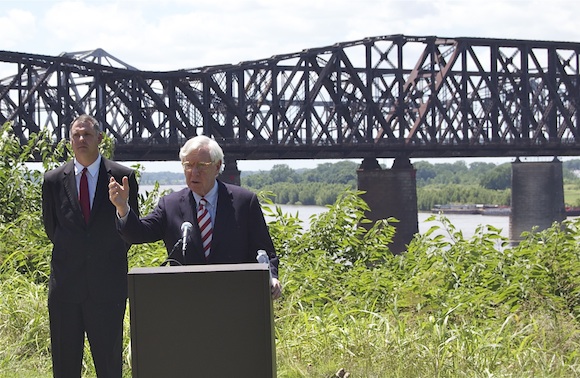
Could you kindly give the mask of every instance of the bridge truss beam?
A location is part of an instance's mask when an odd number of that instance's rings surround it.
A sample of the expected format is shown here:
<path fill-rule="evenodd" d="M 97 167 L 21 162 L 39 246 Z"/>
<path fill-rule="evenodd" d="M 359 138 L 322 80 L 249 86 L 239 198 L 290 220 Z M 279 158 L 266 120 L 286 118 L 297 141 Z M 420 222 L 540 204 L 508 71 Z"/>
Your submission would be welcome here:
<path fill-rule="evenodd" d="M 115 159 L 120 160 L 176 160 L 179 147 L 188 137 L 203 134 L 215 137 L 231 159 L 373 158 L 412 157 L 471 157 L 580 155 L 578 108 L 580 101 L 580 43 L 470 38 L 417 37 L 395 35 L 371 38 L 231 65 L 220 65 L 166 72 L 140 71 L 101 51 L 63 54 L 57 57 L 0 51 L 0 72 L 12 73 L 0 82 L 0 122 L 12 121 L 17 134 L 24 144 L 32 133 L 48 128 L 56 141 L 67 138 L 67 126 L 78 114 L 87 113 L 95 116 L 116 142 Z"/>

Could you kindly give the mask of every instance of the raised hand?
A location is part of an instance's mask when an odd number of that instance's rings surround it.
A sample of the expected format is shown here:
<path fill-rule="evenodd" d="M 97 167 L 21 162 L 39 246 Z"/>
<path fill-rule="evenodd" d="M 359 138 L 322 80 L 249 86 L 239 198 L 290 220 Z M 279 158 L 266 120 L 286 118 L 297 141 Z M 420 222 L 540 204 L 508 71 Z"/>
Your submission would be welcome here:
<path fill-rule="evenodd" d="M 122 179 L 122 185 L 117 182 L 114 177 L 111 177 L 108 185 L 109 191 L 109 198 L 112 204 L 116 207 L 118 215 L 123 218 L 130 210 L 128 202 L 130 190 L 128 177 L 124 176 Z"/>

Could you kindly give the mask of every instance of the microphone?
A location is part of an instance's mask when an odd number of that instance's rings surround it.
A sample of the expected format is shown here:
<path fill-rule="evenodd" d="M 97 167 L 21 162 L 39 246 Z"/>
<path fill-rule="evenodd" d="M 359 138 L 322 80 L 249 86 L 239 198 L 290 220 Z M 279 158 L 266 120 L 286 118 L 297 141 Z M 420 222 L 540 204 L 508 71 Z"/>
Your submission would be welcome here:
<path fill-rule="evenodd" d="M 191 223 L 186 221 L 182 223 L 181 227 L 182 235 L 182 253 L 184 260 L 184 264 L 185 262 L 185 256 L 187 247 L 187 243 L 193 227 Z"/>
<path fill-rule="evenodd" d="M 270 280 L 271 287 L 272 286 L 273 280 L 272 274 L 270 268 L 269 257 L 266 251 L 264 250 L 258 250 L 256 260 L 260 263 L 267 264 Z"/>
<path fill-rule="evenodd" d="M 160 266 L 164 266 L 168 263 L 170 263 L 170 265 L 174 265 L 175 264 L 180 266 L 183 265 L 181 262 L 171 257 L 174 255 L 174 254 L 177 248 L 182 244 L 182 240 L 178 239 L 177 241 L 170 252 L 169 252 L 168 256 Z"/>

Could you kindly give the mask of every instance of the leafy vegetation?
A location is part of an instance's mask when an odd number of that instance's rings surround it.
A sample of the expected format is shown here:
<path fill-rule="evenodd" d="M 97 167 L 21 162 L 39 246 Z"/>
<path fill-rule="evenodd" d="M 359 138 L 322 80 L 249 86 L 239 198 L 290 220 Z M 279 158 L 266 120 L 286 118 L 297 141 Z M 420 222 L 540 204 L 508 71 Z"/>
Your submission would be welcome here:
<path fill-rule="evenodd" d="M 432 184 L 426 186 L 417 188 L 417 203 L 419 211 L 426 211 L 430 210 L 438 204 L 483 204 L 506 205 L 510 205 L 510 190 L 496 190 L 486 189 L 476 185 L 458 184 Z"/>
<path fill-rule="evenodd" d="M 506 206 L 510 205 L 511 191 L 511 163 L 498 164 L 477 162 L 468 165 L 464 162 L 434 164 L 424 161 L 418 161 L 413 164 L 416 170 L 417 204 L 419 211 L 430 211 L 435 205 L 454 204 L 489 204 Z M 332 205 L 345 190 L 355 190 L 357 186 L 357 164 L 351 161 L 341 161 L 333 164 L 327 163 L 319 165 L 313 169 L 292 170 L 287 164 L 275 165 L 271 171 L 243 172 L 241 178 L 242 185 L 256 191 L 273 192 L 277 204 L 316 205 L 321 206 Z M 567 206 L 580 206 L 580 179 L 576 173 L 580 170 L 580 160 L 571 160 L 563 163 L 565 201 Z M 182 173 L 143 173 L 144 183 L 151 184 L 157 181 L 163 184 L 171 184 L 182 183 L 183 177 Z"/>
<path fill-rule="evenodd" d="M 274 303 L 278 376 L 282 378 L 329 377 L 342 368 L 355 377 L 576 377 L 580 372 L 580 251 L 577 247 L 580 240 L 580 220 L 569 220 L 541 232 L 530 231 L 518 245 L 512 245 L 492 226 L 481 225 L 473 237 L 466 239 L 445 217 L 431 216 L 432 229 L 414 238 L 405 253 L 396 256 L 386 248 L 396 231 L 394 220 L 381 220 L 364 229 L 366 204 L 355 190 L 342 191 L 326 212 L 313 216 L 306 230 L 297 216 L 284 213 L 273 202 L 273 192 L 260 191 L 264 210 L 270 220 L 269 227 L 282 262 L 280 278 L 284 286 L 284 296 Z M 46 168 L 57 163 L 57 156 L 63 156 L 67 146 L 51 147 L 40 138 L 22 149 L 6 124 L 0 144 L 2 181 L 18 182 L 18 189 L 1 182 L 0 197 L 3 204 L 9 199 L 18 203 L 12 208 L 0 209 L 0 294 L 0 377 L 50 377 L 50 345 L 46 304 L 46 285 L 51 246 L 42 229 L 39 200 L 40 173 L 28 171 L 24 162 L 28 153 L 42 153 Z M 166 254 L 161 243 L 132 246 L 129 257 L 131 266 L 158 266 Z M 140 199 L 143 213 L 147 213 L 161 194 L 158 187 Z M 125 328 L 125 376 L 130 377 L 129 317 L 127 313 Z M 82 376 L 95 377 L 87 348 Z"/>

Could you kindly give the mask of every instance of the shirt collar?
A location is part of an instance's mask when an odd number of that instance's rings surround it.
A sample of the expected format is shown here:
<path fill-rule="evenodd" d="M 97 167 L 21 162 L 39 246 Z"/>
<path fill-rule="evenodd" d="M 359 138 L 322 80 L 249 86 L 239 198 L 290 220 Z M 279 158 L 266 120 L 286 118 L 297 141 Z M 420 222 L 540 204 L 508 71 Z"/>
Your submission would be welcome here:
<path fill-rule="evenodd" d="M 218 188 L 217 181 L 218 180 L 214 181 L 214 185 L 212 188 L 204 197 L 209 204 L 210 206 L 215 207 L 217 202 L 217 190 Z M 203 197 L 192 191 L 196 203 L 199 203 L 199 201 Z"/>
<path fill-rule="evenodd" d="M 91 176 L 94 177 L 97 175 L 100 165 L 102 157 L 100 154 L 99 154 L 96 160 L 86 168 Z M 75 159 L 74 158 L 75 175 L 76 175 L 80 174 L 85 167 L 81 164 Z"/>

